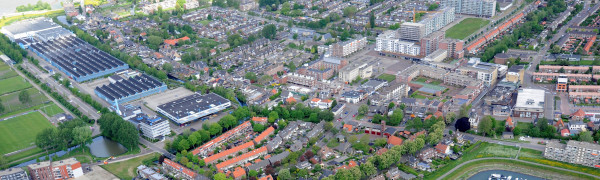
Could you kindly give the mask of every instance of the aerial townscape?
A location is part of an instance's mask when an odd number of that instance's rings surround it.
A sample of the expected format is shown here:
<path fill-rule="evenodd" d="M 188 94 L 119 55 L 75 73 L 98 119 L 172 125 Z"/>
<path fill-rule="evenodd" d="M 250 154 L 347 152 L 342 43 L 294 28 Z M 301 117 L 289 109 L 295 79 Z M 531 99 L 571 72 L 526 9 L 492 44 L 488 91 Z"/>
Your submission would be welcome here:
<path fill-rule="evenodd" d="M 0 26 L 0 180 L 130 180 L 335 180 L 486 179 L 491 180 L 600 179 L 600 38 L 600 0 L 38 0 L 2 1 Z"/>

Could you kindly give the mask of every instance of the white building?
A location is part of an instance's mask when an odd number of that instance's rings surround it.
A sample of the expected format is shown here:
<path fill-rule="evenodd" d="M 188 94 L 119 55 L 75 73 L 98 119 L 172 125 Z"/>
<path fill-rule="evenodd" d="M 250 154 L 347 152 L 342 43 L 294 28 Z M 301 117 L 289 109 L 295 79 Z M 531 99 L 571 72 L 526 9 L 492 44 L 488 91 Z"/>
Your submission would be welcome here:
<path fill-rule="evenodd" d="M 455 9 L 451 8 L 440 8 L 437 13 L 429 13 L 425 19 L 419 22 L 420 23 L 424 25 L 424 29 L 425 34 L 423 34 L 423 37 L 428 35 L 443 28 L 443 27 L 447 25 L 455 20 Z"/>
<path fill-rule="evenodd" d="M 366 37 L 359 37 L 361 38 L 352 39 L 347 41 L 341 42 L 331 45 L 330 46 L 331 51 L 331 55 L 335 57 L 343 57 L 347 56 L 364 48 L 366 47 L 367 41 Z"/>
<path fill-rule="evenodd" d="M 371 77 L 373 69 L 373 65 L 372 64 L 367 62 L 362 62 L 364 63 L 356 63 L 348 65 L 341 69 L 340 68 L 339 77 L 340 81 L 345 82 L 350 82 L 354 80 L 358 77 L 362 78 L 366 78 Z"/>
<path fill-rule="evenodd" d="M 160 117 L 155 117 L 151 118 L 145 115 L 138 115 L 135 120 L 139 122 L 137 127 L 141 130 L 143 135 L 151 139 L 161 139 L 170 134 L 171 132 L 170 128 L 169 123 L 167 120 L 163 119 Z"/>
<path fill-rule="evenodd" d="M 414 56 L 416 56 L 420 54 L 420 46 L 415 44 L 414 42 L 403 41 L 398 38 L 398 34 L 394 31 L 389 30 L 391 31 L 387 31 L 380 35 L 376 38 L 376 46 L 375 51 L 384 52 L 390 52 L 395 53 L 406 54 Z"/>
<path fill-rule="evenodd" d="M 439 49 L 435 51 L 428 55 L 423 59 L 424 61 L 433 62 L 442 62 L 443 60 L 447 58 L 448 52 L 447 50 Z"/>
<path fill-rule="evenodd" d="M 440 0 L 440 7 L 444 8 L 449 7 L 454 8 L 457 14 L 465 14 L 474 15 L 478 16 L 491 17 L 495 15 L 497 0 Z"/>
<path fill-rule="evenodd" d="M 545 96 L 545 90 L 539 89 L 519 89 L 517 98 L 516 103 L 513 110 L 513 117 L 523 117 L 530 118 L 534 119 L 543 117 L 544 110 Z"/>

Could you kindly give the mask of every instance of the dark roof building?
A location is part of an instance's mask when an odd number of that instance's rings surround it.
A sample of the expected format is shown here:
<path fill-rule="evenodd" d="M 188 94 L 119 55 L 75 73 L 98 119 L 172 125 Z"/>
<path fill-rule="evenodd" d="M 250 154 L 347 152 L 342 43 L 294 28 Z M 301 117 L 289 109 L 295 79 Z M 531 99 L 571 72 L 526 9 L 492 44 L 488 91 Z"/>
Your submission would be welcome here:
<path fill-rule="evenodd" d="M 139 99 L 143 97 L 158 93 L 163 92 L 167 90 L 167 85 L 152 77 L 144 74 L 138 76 L 125 79 L 126 80 L 116 80 L 116 77 L 111 77 L 111 79 L 115 79 L 114 83 L 109 83 L 111 84 L 96 87 L 94 91 L 98 96 L 113 105 Z"/>
<path fill-rule="evenodd" d="M 231 106 L 231 102 L 228 100 L 216 94 L 211 93 L 204 95 L 198 93 L 193 94 L 158 106 L 157 111 L 172 120 L 179 124 L 186 123 L 211 114 L 216 113 L 226 108 Z"/>

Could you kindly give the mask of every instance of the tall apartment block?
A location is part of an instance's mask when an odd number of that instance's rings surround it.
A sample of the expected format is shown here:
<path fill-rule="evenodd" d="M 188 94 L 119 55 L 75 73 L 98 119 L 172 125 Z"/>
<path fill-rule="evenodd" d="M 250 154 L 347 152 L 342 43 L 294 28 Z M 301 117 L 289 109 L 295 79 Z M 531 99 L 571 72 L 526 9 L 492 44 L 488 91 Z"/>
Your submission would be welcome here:
<path fill-rule="evenodd" d="M 455 13 L 462 14 L 476 15 L 477 16 L 492 17 L 495 15 L 496 5 L 496 0 L 441 0 L 439 5 L 443 8 L 451 7 L 455 9 Z"/>
<path fill-rule="evenodd" d="M 27 166 L 30 177 L 33 180 L 56 180 L 73 179 L 79 177 L 83 175 L 83 171 L 80 163 L 74 158 L 65 159 L 65 160 L 50 162 L 51 161 L 46 161 L 34 164 L 29 165 Z"/>
<path fill-rule="evenodd" d="M 399 34 L 401 39 L 408 40 L 416 41 L 420 40 L 424 35 L 425 37 L 425 25 L 420 23 L 404 22 L 401 26 L 399 30 Z"/>
<path fill-rule="evenodd" d="M 459 58 L 463 58 L 464 56 L 464 41 L 455 39 L 443 39 L 439 44 L 439 49 L 447 50 L 448 54 L 449 57 L 457 59 Z"/>
<path fill-rule="evenodd" d="M 436 31 L 436 32 L 430 34 L 425 37 L 422 38 L 420 42 L 421 44 L 420 53 L 422 56 L 426 56 L 430 54 L 439 49 L 439 44 L 445 37 L 445 32 L 440 31 Z"/>
<path fill-rule="evenodd" d="M 544 153 L 544 157 L 550 159 L 555 160 L 588 166 L 600 168 L 600 145 L 586 142 L 583 142 L 571 140 L 564 144 L 563 144 L 558 141 L 549 141 L 546 145 Z"/>
<path fill-rule="evenodd" d="M 367 40 L 366 37 L 358 37 L 360 38 L 352 39 L 347 41 L 341 42 L 331 45 L 330 49 L 332 50 L 332 54 L 331 55 L 335 57 L 344 57 L 349 55 L 357 51 L 366 47 Z"/>
<path fill-rule="evenodd" d="M 424 24 L 425 28 L 425 34 L 422 36 L 426 36 L 432 33 L 441 29 L 448 24 L 454 21 L 455 19 L 455 9 L 453 8 L 442 8 L 436 13 L 430 13 L 425 16 L 427 17 L 418 23 Z"/>
<path fill-rule="evenodd" d="M 389 30 L 379 35 L 376 39 L 376 46 L 375 51 L 397 53 L 410 55 L 415 56 L 419 55 L 420 51 L 420 46 L 419 46 L 413 42 L 403 41 L 398 38 L 398 33 L 395 31 Z"/>

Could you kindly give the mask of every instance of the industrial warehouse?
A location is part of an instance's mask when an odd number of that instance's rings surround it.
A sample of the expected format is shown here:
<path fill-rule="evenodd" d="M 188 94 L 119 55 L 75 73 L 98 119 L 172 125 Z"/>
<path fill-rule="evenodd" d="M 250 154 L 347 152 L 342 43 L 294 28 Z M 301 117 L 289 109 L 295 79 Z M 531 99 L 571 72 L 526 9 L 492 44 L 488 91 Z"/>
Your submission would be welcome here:
<path fill-rule="evenodd" d="M 121 76 L 111 76 L 111 79 L 116 79 L 114 83 L 109 83 L 111 84 L 96 87 L 94 91 L 96 95 L 111 104 L 116 105 L 120 103 L 123 103 L 142 98 L 143 97 L 158 93 L 163 92 L 167 90 L 167 86 L 163 83 L 152 77 L 145 74 L 143 74 L 125 79 L 117 79 Z"/>
<path fill-rule="evenodd" d="M 22 47 L 30 50 L 62 71 L 68 76 L 78 82 L 81 82 L 102 77 L 109 74 L 128 69 L 129 68 L 127 64 L 76 37 L 73 33 L 46 19 L 38 19 L 30 21 L 25 21 L 2 28 L 2 32 Z"/>
<path fill-rule="evenodd" d="M 170 119 L 179 124 L 183 124 L 211 114 L 216 113 L 222 110 L 231 106 L 231 102 L 228 100 L 216 94 L 211 93 L 204 95 L 198 94 L 200 93 L 196 93 L 189 96 L 184 97 L 158 106 L 157 111 L 162 114 L 166 116 Z"/>

